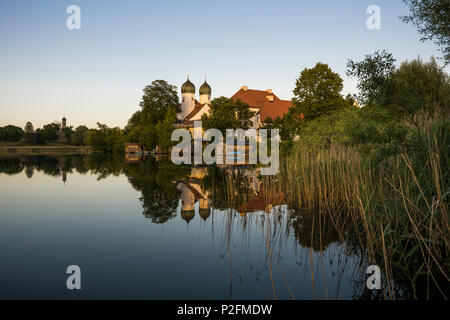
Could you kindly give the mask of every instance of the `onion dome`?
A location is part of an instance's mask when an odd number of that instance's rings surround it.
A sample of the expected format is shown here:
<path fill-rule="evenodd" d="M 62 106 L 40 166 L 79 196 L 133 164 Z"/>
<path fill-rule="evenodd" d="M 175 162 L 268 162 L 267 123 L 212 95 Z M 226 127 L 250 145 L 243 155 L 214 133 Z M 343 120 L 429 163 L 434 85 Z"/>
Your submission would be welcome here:
<path fill-rule="evenodd" d="M 207 82 L 206 83 L 206 79 L 205 81 L 201 86 L 199 90 L 200 91 L 200 95 L 211 95 L 211 88 Z"/>
<path fill-rule="evenodd" d="M 205 221 L 207 220 L 207 219 L 210 215 L 210 209 L 200 209 L 199 212 L 200 217 Z"/>
<path fill-rule="evenodd" d="M 195 215 L 195 211 L 194 210 L 190 210 L 188 211 L 182 211 L 181 214 L 182 219 L 186 221 L 189 225 L 189 222 L 193 219 Z"/>
<path fill-rule="evenodd" d="M 195 94 L 195 87 L 193 83 L 189 81 L 189 76 L 187 80 L 181 87 L 181 92 L 184 93 L 191 93 Z"/>

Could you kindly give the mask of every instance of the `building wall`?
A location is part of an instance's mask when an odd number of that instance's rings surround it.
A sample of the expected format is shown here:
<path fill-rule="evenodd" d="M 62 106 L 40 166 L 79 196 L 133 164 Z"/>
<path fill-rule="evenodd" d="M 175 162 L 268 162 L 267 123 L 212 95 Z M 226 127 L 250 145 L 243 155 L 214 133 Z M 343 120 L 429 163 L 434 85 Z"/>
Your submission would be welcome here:
<path fill-rule="evenodd" d="M 183 120 L 195 107 L 195 94 L 193 93 L 184 93 L 183 95 L 182 93 L 181 111 L 178 115 L 178 119 Z"/>
<path fill-rule="evenodd" d="M 209 95 L 203 94 L 205 95 L 200 95 L 200 104 L 209 104 L 211 103 L 211 99 L 210 95 Z"/>
<path fill-rule="evenodd" d="M 191 118 L 192 121 L 201 120 L 202 115 L 205 114 L 209 115 L 210 107 L 209 105 L 204 105 L 202 109 L 195 115 Z"/>

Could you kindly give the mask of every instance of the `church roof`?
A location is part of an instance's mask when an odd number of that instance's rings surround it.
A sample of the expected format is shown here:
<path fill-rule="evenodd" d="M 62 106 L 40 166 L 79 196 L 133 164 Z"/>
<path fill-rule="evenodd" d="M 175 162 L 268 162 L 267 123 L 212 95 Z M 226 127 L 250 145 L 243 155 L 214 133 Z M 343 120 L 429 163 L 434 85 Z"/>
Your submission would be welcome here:
<path fill-rule="evenodd" d="M 248 89 L 245 87 L 236 92 L 231 98 L 235 101 L 240 100 L 246 103 L 251 107 L 260 109 L 260 118 L 262 122 L 266 120 L 269 117 L 273 119 L 277 118 L 278 116 L 281 118 L 287 113 L 289 108 L 292 106 L 292 102 L 289 100 L 282 100 L 277 97 L 271 90 L 260 90 Z"/>
<path fill-rule="evenodd" d="M 206 94 L 207 95 L 211 95 L 211 88 L 207 82 L 206 83 L 206 79 L 205 81 L 201 86 L 199 90 L 200 95 Z"/>
<path fill-rule="evenodd" d="M 186 82 L 182 84 L 181 88 L 181 92 L 184 93 L 194 93 L 195 95 L 195 86 L 191 81 L 190 83 L 189 77 Z"/>
<path fill-rule="evenodd" d="M 201 111 L 204 106 L 208 104 L 204 103 L 206 104 L 202 104 L 197 100 L 195 100 L 195 106 L 193 110 L 187 115 L 185 119 L 183 119 L 183 122 L 188 121 L 190 121 L 197 113 Z"/>
<path fill-rule="evenodd" d="M 189 210 L 187 211 L 181 211 L 181 215 L 182 219 L 186 221 L 188 225 L 189 223 L 195 216 L 195 211 L 193 210 Z"/>

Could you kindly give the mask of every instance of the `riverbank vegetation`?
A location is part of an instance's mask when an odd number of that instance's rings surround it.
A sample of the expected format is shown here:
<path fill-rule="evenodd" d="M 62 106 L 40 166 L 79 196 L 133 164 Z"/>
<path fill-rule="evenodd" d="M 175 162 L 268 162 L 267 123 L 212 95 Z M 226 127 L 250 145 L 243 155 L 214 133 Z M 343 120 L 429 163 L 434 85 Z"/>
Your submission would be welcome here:
<path fill-rule="evenodd" d="M 352 107 L 344 102 L 340 108 L 329 108 L 328 101 L 338 86 L 329 85 L 330 77 L 321 78 L 323 65 L 302 72 L 297 83 L 294 111 L 275 121 L 283 125 L 282 130 L 289 131 L 291 136 L 285 133 L 284 148 L 289 149 L 288 155 L 282 162 L 281 174 L 269 182 L 283 194 L 291 206 L 314 212 L 318 211 L 330 217 L 335 227 L 344 234 L 345 230 L 342 226 L 350 221 L 359 236 L 360 247 L 384 272 L 384 290 L 378 292 L 381 298 L 448 298 L 449 266 L 449 241 L 448 202 L 450 194 L 450 84 L 449 77 L 435 61 L 424 62 L 420 59 L 404 62 L 396 69 L 393 56 L 385 51 L 378 51 L 358 62 L 348 61 L 347 74 L 357 77 L 360 94 L 356 99 L 362 108 Z M 310 82 L 304 80 L 305 75 L 314 80 L 316 91 L 310 89 Z M 304 98 L 303 92 L 313 93 L 313 97 Z M 303 114 L 303 118 L 294 118 L 299 114 Z M 333 78 L 339 84 L 339 78 Z"/>

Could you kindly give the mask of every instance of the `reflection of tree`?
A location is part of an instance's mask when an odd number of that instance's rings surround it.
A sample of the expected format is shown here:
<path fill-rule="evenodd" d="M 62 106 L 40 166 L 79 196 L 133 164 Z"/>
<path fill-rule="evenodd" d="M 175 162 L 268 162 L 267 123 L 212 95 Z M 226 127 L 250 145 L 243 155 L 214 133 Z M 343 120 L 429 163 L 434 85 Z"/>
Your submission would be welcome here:
<path fill-rule="evenodd" d="M 59 176 L 61 173 L 58 158 L 49 157 L 45 156 L 36 156 L 38 157 L 34 157 L 35 164 L 35 168 L 36 170 L 41 172 L 41 171 L 45 174 L 53 176 Z"/>
<path fill-rule="evenodd" d="M 339 235 L 338 233 L 332 224 L 327 214 L 323 214 L 304 210 L 296 210 L 296 212 L 291 215 L 291 225 L 294 231 L 294 235 L 301 246 L 311 248 L 315 251 L 324 251 L 331 243 L 339 241 Z"/>
<path fill-rule="evenodd" d="M 34 166 L 26 166 L 25 171 L 25 173 L 28 178 L 32 178 L 32 177 L 34 173 Z"/>
<path fill-rule="evenodd" d="M 98 180 L 103 179 L 111 175 L 117 176 L 124 173 L 133 187 L 137 190 L 141 192 L 141 200 L 144 216 L 150 219 L 155 223 L 163 223 L 175 217 L 179 199 L 179 193 L 176 187 L 175 180 L 185 178 L 191 169 L 174 165 L 167 160 L 158 162 L 151 158 L 135 164 L 126 164 L 122 157 L 111 157 L 104 154 L 94 154 L 90 156 L 67 156 L 61 157 L 39 156 L 29 156 L 21 158 L 0 158 L 0 173 L 11 174 L 16 174 L 22 172 L 25 167 L 28 178 L 32 176 L 35 171 L 42 172 L 47 175 L 55 176 L 60 176 L 63 172 L 68 173 L 75 171 L 82 174 L 89 172 L 97 176 Z"/>
<path fill-rule="evenodd" d="M 254 195 L 251 189 L 252 182 L 250 177 L 245 175 L 245 169 L 224 169 L 214 166 L 212 166 L 208 168 L 208 174 L 202 180 L 202 188 L 209 191 L 212 195 L 213 207 L 220 210 L 228 209 L 231 207 L 238 207 L 247 201 L 250 195 Z"/>
<path fill-rule="evenodd" d="M 3 158 L 1 159 L 0 160 L 0 173 L 4 173 L 10 175 L 21 173 L 24 168 L 24 164 L 18 159 L 12 158 Z"/>
<path fill-rule="evenodd" d="M 177 208 L 179 201 L 179 193 L 176 187 L 175 179 L 179 179 L 185 177 L 189 172 L 188 168 L 174 165 L 167 160 L 158 162 L 152 158 L 135 164 L 126 165 L 124 172 L 132 186 L 142 194 L 140 199 L 144 210 L 143 214 L 155 223 L 163 223 L 175 217 Z"/>

